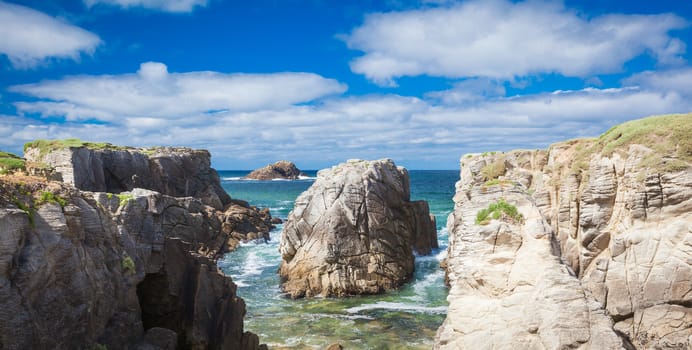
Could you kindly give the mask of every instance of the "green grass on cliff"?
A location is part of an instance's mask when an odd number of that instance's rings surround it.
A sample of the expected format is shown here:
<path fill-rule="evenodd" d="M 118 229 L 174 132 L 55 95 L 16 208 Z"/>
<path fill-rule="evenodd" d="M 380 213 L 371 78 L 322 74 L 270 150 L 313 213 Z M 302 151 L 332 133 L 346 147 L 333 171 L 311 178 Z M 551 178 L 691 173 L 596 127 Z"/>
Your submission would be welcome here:
<path fill-rule="evenodd" d="M 578 174 L 587 169 L 589 160 L 593 154 L 599 153 L 605 156 L 610 156 L 614 153 L 626 154 L 630 146 L 636 144 L 642 145 L 652 149 L 653 153 L 643 159 L 640 165 L 658 172 L 672 172 L 686 169 L 692 161 L 692 113 L 654 116 L 622 123 L 613 127 L 596 139 L 590 139 L 574 140 L 576 153 L 570 168 L 571 173 Z"/>
<path fill-rule="evenodd" d="M 5 174 L 11 172 L 15 170 L 22 169 L 25 167 L 25 161 L 18 156 L 11 153 L 0 151 L 0 174 Z"/>
<path fill-rule="evenodd" d="M 519 222 L 523 221 L 523 216 L 519 213 L 517 208 L 513 205 L 508 203 L 503 199 L 501 199 L 495 203 L 491 203 L 487 208 L 480 210 L 477 214 L 475 222 L 476 225 L 487 225 L 491 219 L 495 219 L 495 220 L 503 218 L 503 216 Z"/>
<path fill-rule="evenodd" d="M 28 148 L 38 148 L 41 155 L 47 154 L 49 152 L 54 150 L 70 148 L 79 148 L 83 147 L 91 149 L 124 149 L 127 147 L 118 146 L 108 143 L 83 141 L 77 138 L 70 138 L 66 139 L 62 139 L 50 140 L 40 139 L 29 142 L 24 145 L 24 152 L 26 152 Z"/>
<path fill-rule="evenodd" d="M 626 151 L 631 144 L 641 144 L 665 155 L 669 154 L 683 161 L 692 162 L 692 113 L 683 114 L 655 116 L 627 122 L 613 127 L 598 138 L 597 142 L 604 155 L 610 155 L 617 151 Z"/>

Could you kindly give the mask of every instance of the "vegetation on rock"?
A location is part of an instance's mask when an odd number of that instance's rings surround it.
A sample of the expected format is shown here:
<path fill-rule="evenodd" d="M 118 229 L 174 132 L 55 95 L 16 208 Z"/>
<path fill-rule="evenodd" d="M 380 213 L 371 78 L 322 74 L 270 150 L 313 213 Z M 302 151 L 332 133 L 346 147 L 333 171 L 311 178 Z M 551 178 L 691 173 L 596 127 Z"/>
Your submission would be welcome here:
<path fill-rule="evenodd" d="M 126 255 L 127 256 L 124 256 L 121 262 L 121 266 L 125 272 L 134 273 L 136 272 L 134 260 L 131 257 Z"/>
<path fill-rule="evenodd" d="M 504 156 L 498 156 L 493 162 L 486 165 L 481 169 L 481 174 L 484 181 L 490 181 L 496 179 L 500 176 L 504 175 L 506 171 L 505 160 Z"/>
<path fill-rule="evenodd" d="M 60 149 L 85 147 L 91 149 L 126 149 L 126 147 L 113 145 L 109 143 L 101 142 L 95 142 L 83 141 L 77 138 L 70 138 L 66 139 L 58 139 L 52 140 L 40 139 L 29 142 L 24 145 L 24 153 L 30 148 L 35 148 L 39 149 L 40 154 L 43 155 L 51 151 Z"/>
<path fill-rule="evenodd" d="M 503 199 L 501 199 L 495 203 L 491 203 L 486 209 L 482 209 L 477 213 L 475 223 L 478 225 L 487 225 L 492 218 L 496 220 L 501 219 L 503 215 L 516 221 L 522 221 L 523 217 L 518 211 L 514 205 L 508 203 Z"/>
<path fill-rule="evenodd" d="M 52 192 L 48 191 L 42 191 L 39 198 L 38 199 L 35 203 L 35 207 L 45 203 L 54 203 L 59 204 L 63 208 L 66 204 L 66 200 L 57 195 Z"/>
<path fill-rule="evenodd" d="M 16 170 L 24 169 L 25 165 L 25 161 L 20 157 L 11 153 L 0 151 L 0 174 L 6 174 L 12 172 Z"/>
<path fill-rule="evenodd" d="M 119 206 L 123 206 L 127 204 L 129 201 L 134 199 L 134 195 L 127 193 L 123 193 L 121 194 L 117 194 L 117 196 L 119 199 Z"/>

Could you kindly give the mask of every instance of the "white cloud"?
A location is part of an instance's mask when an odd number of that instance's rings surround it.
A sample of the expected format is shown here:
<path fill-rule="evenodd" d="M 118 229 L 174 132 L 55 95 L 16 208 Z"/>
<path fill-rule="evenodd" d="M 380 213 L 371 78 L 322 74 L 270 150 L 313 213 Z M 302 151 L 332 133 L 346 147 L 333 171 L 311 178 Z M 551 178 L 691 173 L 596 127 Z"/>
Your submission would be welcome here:
<path fill-rule="evenodd" d="M 487 77 L 497 79 L 511 79 L 539 73 L 556 73 L 567 76 L 588 77 L 595 74 L 619 72 L 625 62 L 645 53 L 651 53 L 661 64 L 680 62 L 685 49 L 684 43 L 668 34 L 672 30 L 685 27 L 687 23 L 681 18 L 672 14 L 650 15 L 605 15 L 593 18 L 584 17 L 558 3 L 539 1 L 530 1 L 514 3 L 504 0 L 481 1 L 475 0 L 449 6 L 399 12 L 373 14 L 366 17 L 364 24 L 351 32 L 345 39 L 350 48 L 363 51 L 364 55 L 353 60 L 350 65 L 353 71 L 364 75 L 380 85 L 395 85 L 394 79 L 403 76 L 430 75 L 456 78 L 465 77 Z"/>
<path fill-rule="evenodd" d="M 176 119 L 204 113 L 213 113 L 221 111 L 243 111 L 284 108 L 294 104 L 309 102 L 328 95 L 343 93 L 347 87 L 334 80 L 309 73 L 237 74 L 228 74 L 208 71 L 181 73 L 169 73 L 165 64 L 154 62 L 145 62 L 135 74 L 68 77 L 64 79 L 10 87 L 10 90 L 43 99 L 37 102 L 22 102 L 14 104 L 21 113 L 38 113 L 48 115 L 62 115 L 71 120 L 92 120 L 111 121 L 118 118 L 137 117 Z"/>
<path fill-rule="evenodd" d="M 27 7 L 8 3 L 0 2 L 0 50 L 0 54 L 6 55 L 15 68 L 29 68 L 37 65 L 49 58 L 61 58 L 78 59 L 81 53 L 92 54 L 101 41 L 97 35 L 85 30 Z"/>
<path fill-rule="evenodd" d="M 84 0 L 84 2 L 89 8 L 97 4 L 104 4 L 126 8 L 138 7 L 177 13 L 190 12 L 194 10 L 194 8 L 198 6 L 203 7 L 207 5 L 207 0 Z"/>
<path fill-rule="evenodd" d="M 58 138 L 71 137 L 132 145 L 182 145 L 210 149 L 218 168 L 251 168 L 275 160 L 285 158 L 297 161 L 303 168 L 321 168 L 352 158 L 374 158 L 391 157 L 401 164 L 415 168 L 443 167 L 453 169 L 462 153 L 519 148 L 543 148 L 551 143 L 575 137 L 596 136 L 616 123 L 653 114 L 691 111 L 691 97 L 671 90 L 654 90 L 641 87 L 613 89 L 589 89 L 510 97 L 499 96 L 462 103 L 447 104 L 438 99 L 426 100 L 395 95 L 376 95 L 356 97 L 330 97 L 320 103 L 304 105 L 287 105 L 280 108 L 263 108 L 241 111 L 223 111 L 213 114 L 200 113 L 172 120 L 162 116 L 116 118 L 106 123 L 82 124 L 77 122 L 53 123 L 40 119 L 24 120 L 24 124 L 16 126 L 11 134 L 0 135 L 19 144 L 40 137 Z"/>
<path fill-rule="evenodd" d="M 639 73 L 625 80 L 624 83 L 628 85 L 636 85 L 646 89 L 676 92 L 692 98 L 692 67 L 685 67 L 685 68 L 657 71 L 650 71 Z"/>

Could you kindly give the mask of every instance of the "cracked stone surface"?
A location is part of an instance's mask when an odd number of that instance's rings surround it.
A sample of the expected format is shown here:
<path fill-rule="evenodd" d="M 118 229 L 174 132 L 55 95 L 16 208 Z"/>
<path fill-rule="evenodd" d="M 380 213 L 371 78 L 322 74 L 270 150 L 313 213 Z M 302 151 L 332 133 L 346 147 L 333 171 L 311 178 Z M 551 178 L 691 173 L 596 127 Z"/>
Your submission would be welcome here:
<path fill-rule="evenodd" d="M 0 349 L 92 349 L 101 345 L 111 349 L 168 349 L 180 345 L 193 349 L 259 349 L 259 341 L 256 335 L 243 331 L 244 301 L 236 295 L 236 285 L 217 268 L 216 260 L 220 254 L 232 248 L 234 239 L 249 239 L 269 231 L 271 218 L 239 201 L 228 206 L 226 211 L 217 210 L 192 197 L 177 198 L 140 188 L 124 193 L 124 200 L 110 193 L 81 191 L 63 183 L 45 182 L 12 184 L 0 179 L 0 332 Z M 36 203 L 35 198 L 48 191 L 65 201 L 64 206 L 54 202 Z M 22 210 L 16 205 L 20 202 L 32 206 L 32 210 Z"/>
<path fill-rule="evenodd" d="M 591 155 L 583 172 L 572 172 L 578 143 L 566 142 L 552 145 L 548 151 L 515 151 L 507 153 L 463 156 L 461 160 L 461 179 L 457 184 L 454 211 L 447 220 L 450 238 L 447 262 L 447 275 L 450 286 L 448 317 L 438 331 L 435 349 L 476 348 L 480 349 L 523 348 L 527 349 L 590 348 L 690 349 L 692 337 L 692 169 L 670 173 L 658 173 L 641 166 L 643 160 L 652 150 L 640 145 L 630 145 L 627 154 Z M 476 212 L 501 198 L 518 207 L 525 221 L 493 220 L 486 226 L 475 225 Z M 505 171 L 495 184 L 487 184 L 482 175 L 482 168 L 497 161 L 504 162 Z"/>
<path fill-rule="evenodd" d="M 367 161 L 352 160 L 332 168 L 320 171 L 314 184 L 297 198 L 294 209 L 289 215 L 283 230 L 280 248 L 282 259 L 280 270 L 283 290 L 292 297 L 315 296 L 336 296 L 378 293 L 395 288 L 411 278 L 414 266 L 414 253 L 429 254 L 437 245 L 437 236 L 435 222 L 425 201 L 410 201 L 408 172 L 404 168 L 398 167 L 390 160 Z"/>
<path fill-rule="evenodd" d="M 211 156 L 208 151 L 183 148 L 162 147 L 144 150 L 132 148 L 114 149 L 90 149 L 85 147 L 58 149 L 43 153 L 37 148 L 28 147 L 25 151 L 27 161 L 46 165 L 52 167 L 59 178 L 81 190 L 99 192 L 121 193 L 136 188 L 144 188 L 176 197 L 192 196 L 201 199 L 204 203 L 217 209 L 222 209 L 231 202 L 230 196 L 221 188 L 218 174 L 211 166 Z"/>

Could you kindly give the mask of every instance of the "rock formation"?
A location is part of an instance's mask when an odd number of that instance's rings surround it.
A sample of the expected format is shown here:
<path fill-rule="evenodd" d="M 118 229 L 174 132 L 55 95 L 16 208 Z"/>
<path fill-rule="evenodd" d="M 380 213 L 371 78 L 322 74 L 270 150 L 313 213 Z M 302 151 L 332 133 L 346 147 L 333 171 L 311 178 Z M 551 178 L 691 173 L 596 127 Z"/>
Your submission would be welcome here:
<path fill-rule="evenodd" d="M 244 178 L 250 179 L 261 180 L 284 179 L 290 179 L 294 180 L 299 178 L 301 176 L 306 176 L 296 166 L 293 162 L 282 160 L 272 164 L 270 164 L 262 168 L 254 170 Z"/>
<path fill-rule="evenodd" d="M 289 215 L 284 227 L 280 249 L 282 256 L 280 274 L 283 281 L 282 287 L 292 298 L 317 295 L 334 296 L 377 293 L 398 287 L 412 276 L 415 250 L 418 254 L 428 254 L 437 245 L 436 226 L 425 201 L 410 201 L 408 172 L 404 168 L 398 167 L 390 160 L 371 161 L 352 160 L 332 168 L 320 171 L 314 184 L 297 198 L 294 209 Z"/>
<path fill-rule="evenodd" d="M 38 141 L 25 147 L 25 157 L 28 162 L 52 168 L 57 175 L 65 182 L 73 185 L 78 189 L 88 191 L 117 193 L 129 191 L 135 188 L 144 188 L 176 197 L 192 196 L 200 199 L 206 204 L 220 210 L 230 202 L 230 197 L 221 187 L 217 172 L 210 165 L 210 155 L 208 151 L 185 148 L 159 147 L 147 149 L 139 149 L 123 147 L 92 148 L 88 143 L 75 147 L 46 146 L 40 147 Z"/>
<path fill-rule="evenodd" d="M 109 349 L 190 349 L 259 349 L 259 341 L 256 335 L 243 331 L 244 301 L 236 295 L 236 285 L 217 268 L 216 259 L 223 253 L 235 247 L 237 241 L 263 237 L 271 228 L 271 218 L 266 211 L 258 211 L 240 200 L 229 201 L 225 211 L 218 210 L 193 197 L 175 197 L 140 188 L 118 194 L 83 191 L 63 183 L 43 181 L 34 177 L 10 177 L 0 178 L 0 349 L 84 349 L 105 347 Z M 70 150 L 70 154 L 81 154 L 85 151 Z M 161 164 L 176 163 L 159 158 Z M 146 159 L 140 155 L 131 154 L 135 159 Z M 213 189 L 218 182 L 206 185 Z M 103 169 L 112 169 L 107 163 Z"/>
<path fill-rule="evenodd" d="M 692 345 L 692 148 L 689 140 L 692 133 L 692 114 L 644 119 L 619 126 L 597 139 L 577 140 L 552 145 L 548 151 L 528 151 L 464 156 L 461 160 L 461 176 L 454 199 L 455 209 L 448 219 L 450 238 L 447 262 L 447 275 L 450 287 L 448 316 L 436 336 L 436 349 L 478 348 L 685 349 Z M 481 221 L 478 212 L 501 200 L 517 207 L 523 218 L 515 221 L 503 214 Z"/>

